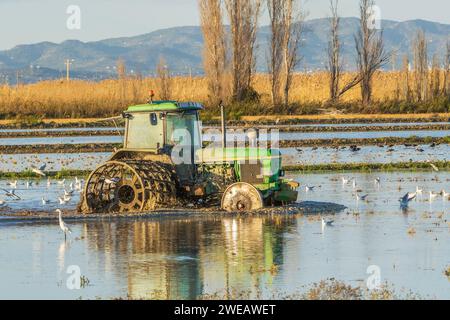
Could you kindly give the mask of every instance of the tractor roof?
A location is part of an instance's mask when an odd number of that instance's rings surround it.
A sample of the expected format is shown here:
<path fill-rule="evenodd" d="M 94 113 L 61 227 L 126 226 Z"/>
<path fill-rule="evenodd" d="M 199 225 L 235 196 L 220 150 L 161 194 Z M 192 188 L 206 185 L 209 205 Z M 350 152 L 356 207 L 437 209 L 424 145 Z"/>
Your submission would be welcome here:
<path fill-rule="evenodd" d="M 130 106 L 127 111 L 130 112 L 145 112 L 166 111 L 175 111 L 198 110 L 202 110 L 203 106 L 199 103 L 195 102 L 188 102 L 166 101 L 153 101 L 152 103 L 144 104 L 140 105 Z"/>

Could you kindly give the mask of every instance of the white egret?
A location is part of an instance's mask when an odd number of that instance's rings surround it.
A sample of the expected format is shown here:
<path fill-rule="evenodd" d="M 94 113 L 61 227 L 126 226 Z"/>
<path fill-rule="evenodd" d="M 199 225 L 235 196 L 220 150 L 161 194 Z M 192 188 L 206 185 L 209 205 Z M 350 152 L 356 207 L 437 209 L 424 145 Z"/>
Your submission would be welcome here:
<path fill-rule="evenodd" d="M 71 230 L 63 220 L 62 217 L 62 211 L 59 209 L 57 209 L 56 212 L 58 213 L 59 217 L 59 224 L 60 228 L 64 233 L 65 237 L 65 241 L 67 237 L 67 233 L 71 234 L 72 232 Z"/>

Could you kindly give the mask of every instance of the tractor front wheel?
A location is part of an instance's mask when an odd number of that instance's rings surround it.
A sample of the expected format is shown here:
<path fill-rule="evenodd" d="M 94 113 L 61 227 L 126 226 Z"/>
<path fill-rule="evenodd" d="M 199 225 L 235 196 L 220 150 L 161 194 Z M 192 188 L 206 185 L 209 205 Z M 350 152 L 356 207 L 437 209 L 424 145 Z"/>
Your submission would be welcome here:
<path fill-rule="evenodd" d="M 231 185 L 226 189 L 222 197 L 221 206 L 222 209 L 228 212 L 247 212 L 261 209 L 264 207 L 264 203 L 262 195 L 260 191 L 252 185 L 244 182 L 239 182 Z"/>

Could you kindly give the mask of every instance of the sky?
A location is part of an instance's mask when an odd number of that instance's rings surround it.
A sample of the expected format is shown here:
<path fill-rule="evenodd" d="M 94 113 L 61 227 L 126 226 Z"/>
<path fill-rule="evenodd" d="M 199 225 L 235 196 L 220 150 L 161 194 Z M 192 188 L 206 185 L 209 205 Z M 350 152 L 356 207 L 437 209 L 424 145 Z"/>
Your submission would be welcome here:
<path fill-rule="evenodd" d="M 59 42 L 70 39 L 77 39 L 83 41 L 93 41 L 124 36 L 133 36 L 143 34 L 163 28 L 199 24 L 197 0 L 0 0 L 0 50 L 9 49 L 17 45 L 35 43 L 44 41 Z M 416 19 L 421 19 L 450 24 L 450 0 L 377 0 L 376 3 L 380 9 L 382 19 L 396 20 L 401 21 Z M 308 14 L 307 19 L 319 18 L 328 16 L 329 0 L 302 0 Z M 340 12 L 342 16 L 358 16 L 358 0 L 340 0 Z M 79 21 L 76 11 L 66 12 L 71 5 L 76 5 L 80 10 Z M 264 14 L 261 23 L 267 23 L 267 14 Z"/>

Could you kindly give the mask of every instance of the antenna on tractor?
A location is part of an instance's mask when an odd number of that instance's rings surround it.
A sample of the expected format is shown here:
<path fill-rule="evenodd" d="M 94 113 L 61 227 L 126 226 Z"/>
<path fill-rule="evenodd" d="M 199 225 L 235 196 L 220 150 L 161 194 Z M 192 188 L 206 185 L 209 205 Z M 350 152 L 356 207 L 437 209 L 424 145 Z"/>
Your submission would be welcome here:
<path fill-rule="evenodd" d="M 153 100 L 154 96 L 155 95 L 153 90 L 150 90 L 149 95 L 149 99 L 148 103 L 153 104 Z"/>
<path fill-rule="evenodd" d="M 226 146 L 226 119 L 224 107 L 222 100 L 219 103 L 219 104 L 221 111 L 221 119 L 222 137 L 222 147 L 225 148 Z"/>

